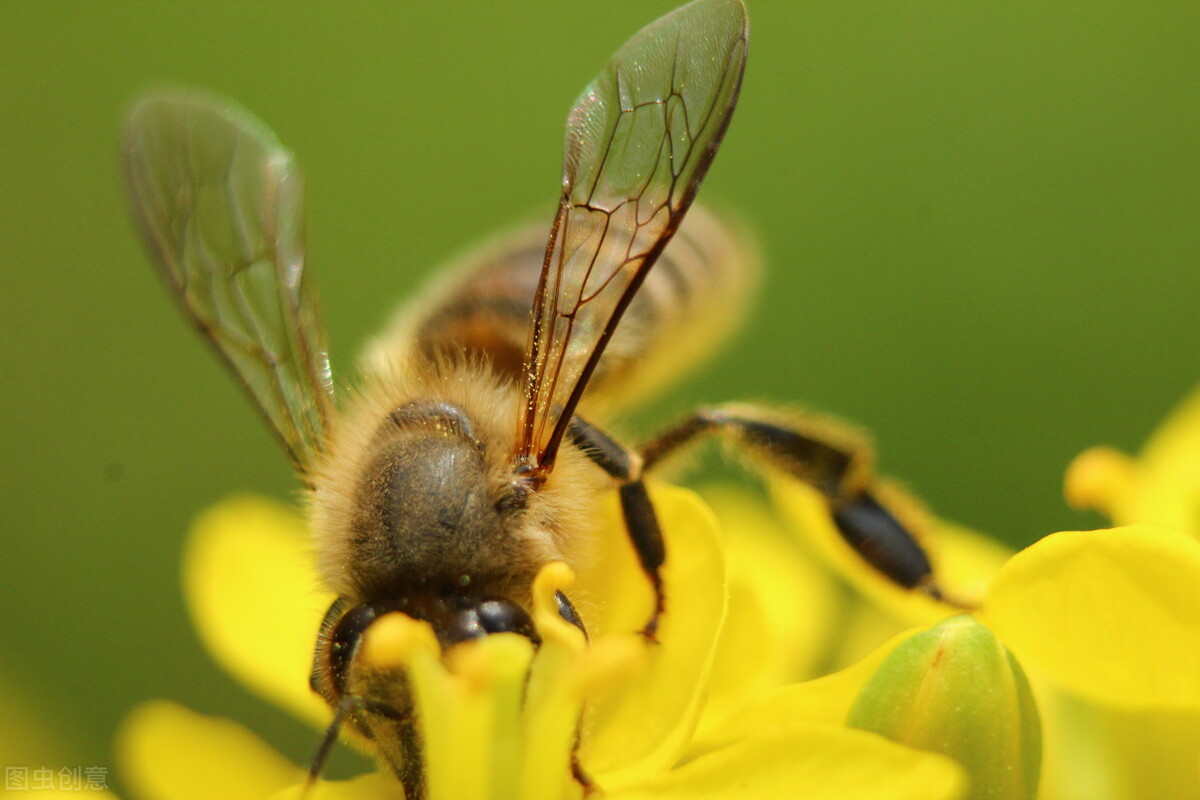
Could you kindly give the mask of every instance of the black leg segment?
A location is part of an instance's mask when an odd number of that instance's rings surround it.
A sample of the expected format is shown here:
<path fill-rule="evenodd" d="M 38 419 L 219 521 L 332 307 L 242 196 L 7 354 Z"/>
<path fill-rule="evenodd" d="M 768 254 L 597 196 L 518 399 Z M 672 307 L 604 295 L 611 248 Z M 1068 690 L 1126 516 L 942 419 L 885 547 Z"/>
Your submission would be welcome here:
<path fill-rule="evenodd" d="M 658 619 L 665 607 L 665 601 L 660 571 L 666 557 L 665 548 L 655 511 L 643 481 L 637 480 L 620 486 L 619 495 L 626 528 L 644 571 L 651 582 L 655 600 L 653 615 L 643 630 L 643 634 L 652 639 L 656 632 Z"/>
<path fill-rule="evenodd" d="M 843 538 L 873 567 L 905 588 L 928 586 L 933 572 L 929 559 L 910 531 L 899 522 L 893 513 L 881 504 L 871 493 L 863 492 L 849 499 L 831 504 L 833 520 Z"/>
<path fill-rule="evenodd" d="M 581 449 L 587 457 L 608 474 L 621 481 L 626 482 L 640 479 L 642 468 L 642 460 L 636 452 L 622 445 L 602 431 L 575 414 L 567 430 L 567 435 L 571 442 Z"/>
<path fill-rule="evenodd" d="M 650 470 L 678 448 L 710 433 L 721 433 L 770 466 L 817 489 L 827 500 L 833 521 L 844 540 L 878 571 L 904 588 L 919 588 L 936 597 L 943 597 L 934 580 L 932 565 L 913 531 L 915 527 L 878 499 L 871 472 L 872 451 L 866 439 L 841 425 L 776 413 L 744 404 L 731 404 L 699 410 L 691 417 L 652 440 L 642 450 L 644 469 Z"/>
<path fill-rule="evenodd" d="M 660 571 L 666 556 L 664 543 L 655 510 L 642 479 L 642 458 L 634 451 L 623 446 L 597 428 L 576 415 L 568 428 L 568 438 L 603 470 L 620 482 L 618 492 L 626 529 L 643 570 L 651 584 L 655 600 L 654 612 L 641 632 L 652 641 L 657 628 L 658 618 L 666 607 Z"/>
<path fill-rule="evenodd" d="M 648 442 L 642 449 L 644 469 L 649 471 L 682 446 L 710 433 L 722 433 L 768 464 L 812 486 L 831 498 L 845 492 L 854 484 L 863 485 L 863 473 L 869 471 L 870 450 L 865 440 L 843 428 L 835 429 L 827 425 L 811 424 L 743 404 L 698 409 L 693 416 Z"/>

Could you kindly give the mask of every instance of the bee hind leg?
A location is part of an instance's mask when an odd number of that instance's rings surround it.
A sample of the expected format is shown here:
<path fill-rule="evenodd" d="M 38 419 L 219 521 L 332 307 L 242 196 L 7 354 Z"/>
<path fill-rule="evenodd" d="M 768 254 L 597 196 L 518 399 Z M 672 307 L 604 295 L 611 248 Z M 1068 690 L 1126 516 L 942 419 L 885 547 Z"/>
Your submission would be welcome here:
<path fill-rule="evenodd" d="M 642 478 L 643 459 L 636 451 L 621 444 L 575 414 L 568 428 L 567 435 L 572 443 L 583 451 L 593 462 L 619 482 L 618 493 L 626 529 L 643 570 L 653 589 L 655 606 L 651 616 L 640 632 L 650 642 L 655 640 L 659 618 L 665 609 L 665 598 L 660 570 L 665 559 L 665 548 L 656 513 Z"/>
<path fill-rule="evenodd" d="M 834 524 L 844 540 L 867 562 L 886 577 L 904 588 L 919 589 L 937 599 L 948 601 L 934 577 L 933 567 L 916 534 L 921 523 L 903 518 L 904 514 L 882 498 L 871 474 L 872 451 L 866 439 L 838 424 L 774 412 L 741 403 L 699 409 L 689 418 L 649 441 L 641 450 L 642 470 L 649 471 L 679 448 L 712 434 L 721 434 L 765 464 L 813 487 L 825 498 Z"/>

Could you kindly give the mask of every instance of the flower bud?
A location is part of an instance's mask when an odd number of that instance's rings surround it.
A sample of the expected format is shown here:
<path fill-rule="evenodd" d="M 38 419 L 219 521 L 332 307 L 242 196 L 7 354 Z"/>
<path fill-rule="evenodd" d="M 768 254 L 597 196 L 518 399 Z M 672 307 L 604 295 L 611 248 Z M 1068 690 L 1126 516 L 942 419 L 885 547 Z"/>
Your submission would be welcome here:
<path fill-rule="evenodd" d="M 951 618 L 900 643 L 863 687 L 847 717 L 848 726 L 876 732 L 910 747 L 944 754 L 960 762 L 970 775 L 972 789 L 968 797 L 995 800 L 1033 799 L 1037 792 L 1041 758 L 1041 730 L 1037 709 L 1024 673 L 1014 658 L 987 628 L 968 615 Z"/>

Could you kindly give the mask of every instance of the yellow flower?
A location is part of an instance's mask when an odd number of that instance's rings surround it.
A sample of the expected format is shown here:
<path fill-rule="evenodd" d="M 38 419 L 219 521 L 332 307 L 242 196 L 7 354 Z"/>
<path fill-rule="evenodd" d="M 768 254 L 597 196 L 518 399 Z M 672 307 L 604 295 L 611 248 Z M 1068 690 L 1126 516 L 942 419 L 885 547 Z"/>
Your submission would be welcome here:
<path fill-rule="evenodd" d="M 1112 662 L 1098 665 L 1093 679 L 1079 675 L 1071 684 L 1077 693 L 1063 699 L 1063 729 L 1074 738 L 1069 752 L 1095 766 L 1097 797 L 1161 797 L 1200 798 L 1197 764 L 1200 760 L 1200 702 L 1197 697 L 1197 669 L 1200 665 L 1200 570 L 1196 541 L 1200 534 L 1200 388 L 1184 400 L 1155 431 L 1135 459 L 1107 447 L 1093 448 L 1078 456 L 1068 470 L 1065 493 L 1072 505 L 1098 509 L 1118 524 L 1144 531 L 1149 544 L 1133 548 L 1126 537 L 1106 542 L 1104 567 L 1118 574 L 1118 590 L 1100 599 L 1100 620 L 1122 614 L 1123 620 L 1136 619 L 1136 628 L 1117 653 L 1114 646 L 1100 654 Z"/>
<path fill-rule="evenodd" d="M 1066 494 L 1073 503 L 1101 508 L 1123 526 L 1110 530 L 1054 533 L 1007 560 L 1002 550 L 975 534 L 935 520 L 932 545 L 947 593 L 979 604 L 976 615 L 1011 651 L 1032 678 L 1045 732 L 1041 799 L 1200 798 L 1200 542 L 1200 395 L 1196 393 L 1164 423 L 1136 461 L 1105 447 L 1083 453 L 1068 471 Z M 773 486 L 777 502 L 814 556 L 853 590 L 841 609 L 845 618 L 862 622 L 877 636 L 898 631 L 908 624 L 926 624 L 953 611 L 929 599 L 902 592 L 860 563 L 828 522 L 821 500 L 805 488 L 781 482 Z M 823 718 L 842 713 L 843 708 L 824 709 L 812 690 L 820 681 L 785 688 L 759 706 L 744 709 L 726 734 L 767 722 L 767 707 L 783 708 L 794 718 Z"/>
<path fill-rule="evenodd" d="M 1200 537 L 1200 388 L 1197 388 L 1159 427 L 1144 446 L 1141 454 L 1135 459 L 1108 447 L 1093 448 L 1078 456 L 1068 470 L 1065 491 L 1068 501 L 1076 507 L 1098 509 L 1117 524 L 1152 523 Z"/>
<path fill-rule="evenodd" d="M 381 668 L 407 671 L 420 709 L 431 798 L 569 798 L 582 796 L 569 771 L 577 724 L 582 719 L 579 762 L 608 798 L 758 797 L 964 797 L 967 789 L 957 764 L 845 726 L 855 699 L 899 645 L 960 609 L 896 587 L 865 566 L 831 527 L 822 498 L 796 483 L 779 481 L 770 487 L 783 521 L 746 493 L 719 486 L 705 491 L 717 519 L 690 493 L 663 486 L 654 490 L 672 554 L 664 574 L 669 603 L 656 648 L 631 635 L 647 616 L 652 599 L 611 505 L 593 562 L 571 587 L 589 613 L 590 643 L 553 613 L 552 594 L 574 578 L 563 565 L 551 565 L 538 578 L 536 617 L 544 642 L 536 652 L 526 639 L 498 634 L 442 655 L 425 625 L 399 616 L 369 633 L 370 660 Z M 1122 526 L 1109 530 L 1052 534 L 1017 555 L 969 530 L 933 518 L 929 545 L 948 596 L 975 606 L 974 616 L 994 633 L 1030 676 L 1043 724 L 1041 799 L 1200 798 L 1200 547 L 1196 540 L 1200 453 L 1199 393 L 1161 427 L 1136 461 L 1105 448 L 1084 453 L 1068 471 L 1067 497 L 1104 509 Z M 321 729 L 331 714 L 306 688 L 313 634 L 329 598 L 316 591 L 299 518 L 284 506 L 244 497 L 218 506 L 197 522 L 186 563 L 185 584 L 197 627 L 215 656 L 245 683 Z M 139 797 L 154 798 L 300 796 L 301 771 L 242 728 L 159 701 L 133 714 L 122 739 L 124 775 Z M 320 782 L 313 798 L 396 798 L 400 787 L 387 775 L 372 773 L 350 781 Z"/>
<path fill-rule="evenodd" d="M 571 774 L 571 755 L 580 719 L 579 763 L 606 797 L 618 800 L 707 797 L 954 798 L 963 795 L 963 771 L 947 758 L 906 748 L 870 733 L 846 728 L 841 719 L 777 719 L 731 734 L 719 727 L 733 712 L 752 706 L 788 682 L 816 671 L 831 628 L 818 622 L 830 582 L 781 540 L 754 524 L 755 505 L 723 539 L 711 512 L 688 491 L 658 486 L 653 491 L 670 552 L 663 575 L 668 601 L 655 646 L 634 635 L 648 615 L 652 599 L 612 503 L 603 510 L 605 521 L 594 557 L 571 589 L 589 618 L 590 643 L 554 612 L 553 594 L 573 579 L 564 565 L 549 565 L 535 584 L 535 617 L 543 642 L 538 649 L 516 635 L 493 635 L 441 654 L 426 624 L 398 615 L 372 627 L 364 646 L 372 667 L 405 671 L 419 712 L 429 798 L 519 798 L 533 800 L 581 797 L 583 792 Z M 186 559 L 185 587 L 198 631 L 219 661 L 246 684 L 323 729 L 331 714 L 308 690 L 307 675 L 315 630 L 330 599 L 316 590 L 299 518 L 286 508 L 262 499 L 240 498 L 215 507 L 197 522 Z M 153 798 L 300 796 L 302 772 L 239 726 L 158 701 L 133 714 L 119 745 L 124 776 L 138 797 Z M 401 791 L 396 780 L 374 772 L 351 781 L 321 781 L 313 798 L 395 798 Z M 836 695 L 845 708 L 868 672 L 860 669 Z M 804 601 L 817 601 L 811 620 Z"/>

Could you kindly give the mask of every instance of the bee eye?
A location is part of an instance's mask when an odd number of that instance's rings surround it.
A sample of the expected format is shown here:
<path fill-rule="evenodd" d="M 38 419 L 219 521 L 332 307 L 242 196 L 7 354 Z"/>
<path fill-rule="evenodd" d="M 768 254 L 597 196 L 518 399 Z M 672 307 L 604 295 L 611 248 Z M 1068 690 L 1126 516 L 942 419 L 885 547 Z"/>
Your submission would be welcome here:
<path fill-rule="evenodd" d="M 378 614 L 374 607 L 367 605 L 358 605 L 346 612 L 337 623 L 330 638 L 329 656 L 329 665 L 334 689 L 340 695 L 344 693 L 349 666 L 358 643 L 367 627 L 374 621 Z"/>
<path fill-rule="evenodd" d="M 467 640 L 481 638 L 490 634 L 511 632 L 525 636 L 536 644 L 541 643 L 531 618 L 527 611 L 519 605 L 507 599 L 490 598 L 481 600 L 473 599 L 460 600 L 457 610 L 441 619 L 440 624 L 435 623 L 434 628 L 444 648 Z"/>
<path fill-rule="evenodd" d="M 537 642 L 539 638 L 536 634 L 531 617 L 525 609 L 509 600 L 490 599 L 481 602 L 475 609 L 479 624 L 487 634 L 507 632 L 519 633 Z"/>

